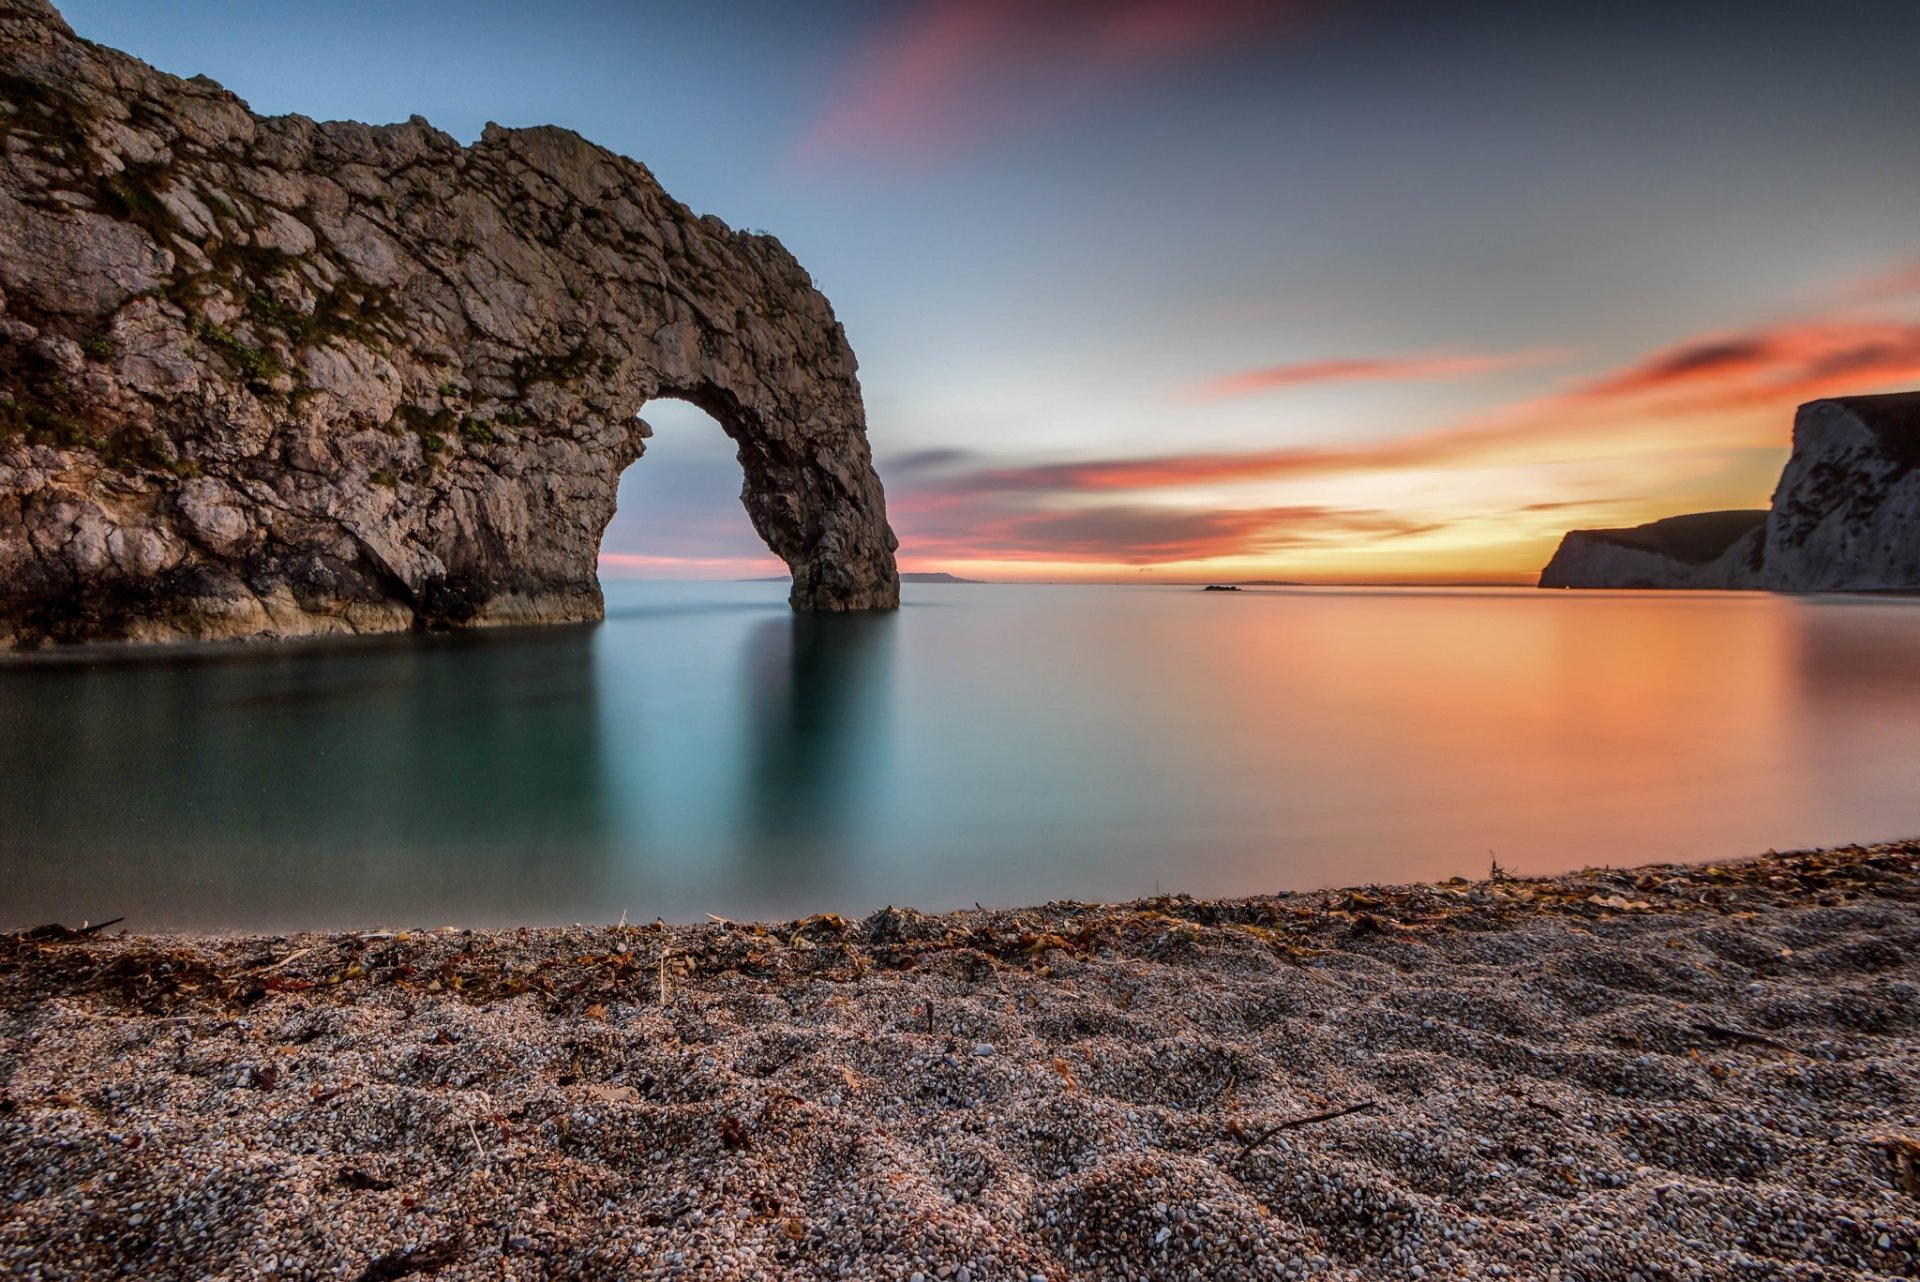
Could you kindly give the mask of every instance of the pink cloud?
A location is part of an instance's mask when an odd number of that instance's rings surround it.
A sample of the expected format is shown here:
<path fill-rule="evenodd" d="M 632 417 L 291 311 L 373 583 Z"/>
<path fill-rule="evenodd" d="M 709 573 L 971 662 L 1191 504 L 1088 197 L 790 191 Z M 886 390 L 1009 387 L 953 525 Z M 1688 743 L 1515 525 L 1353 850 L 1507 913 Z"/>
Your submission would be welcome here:
<path fill-rule="evenodd" d="M 857 156 L 916 157 L 952 151 L 999 133 L 1043 120 L 1148 70 L 1222 47 L 1304 11 L 1306 0 L 1180 0 L 921 0 L 859 49 L 825 105 L 801 134 L 793 154 L 798 163 L 823 164 Z"/>
<path fill-rule="evenodd" d="M 605 579 L 642 578 L 734 578 L 785 573 L 786 566 L 770 553 L 764 556 L 692 556 L 602 552 L 598 558 L 599 573 Z"/>
<path fill-rule="evenodd" d="M 1500 354 L 1434 354 L 1406 357 L 1329 359 L 1253 369 L 1215 378 L 1193 389 L 1192 395 L 1202 399 L 1223 399 L 1300 386 L 1336 382 L 1369 381 L 1419 381 L 1458 378 L 1553 362 L 1567 357 L 1566 350 L 1538 349 Z"/>
<path fill-rule="evenodd" d="M 966 458 L 934 458 L 890 503 L 907 552 L 957 559 L 1079 561 L 1134 564 L 1275 552 L 1327 539 L 1378 539 L 1423 532 L 1433 526 L 1386 513 L 1308 506 L 1239 509 L 1141 504 L 1130 496 L 1158 490 L 1332 475 L 1479 468 L 1520 459 L 1538 463 L 1572 459 L 1633 429 L 1655 424 L 1673 453 L 1729 446 L 1723 419 L 1732 421 L 1748 444 L 1785 446 L 1793 408 L 1803 401 L 1920 383 L 1920 325 L 1835 318 L 1791 322 L 1687 339 L 1549 395 L 1497 409 L 1449 427 L 1374 444 L 1114 458 L 968 470 Z"/>
<path fill-rule="evenodd" d="M 1777 406 L 1783 413 L 1802 401 L 1869 390 L 1887 383 L 1920 379 L 1920 324 L 1828 318 L 1790 322 L 1743 331 L 1703 336 L 1667 347 L 1618 372 L 1589 381 L 1543 403 L 1546 409 L 1584 412 L 1695 415 Z"/>
<path fill-rule="evenodd" d="M 1854 282 L 1839 294 L 1839 298 L 1845 303 L 1866 304 L 1895 301 L 1920 295 L 1920 262 L 1910 262 L 1897 268 Z"/>
<path fill-rule="evenodd" d="M 1124 503 L 1058 510 L 959 505 L 924 506 L 910 501 L 896 506 L 895 516 L 912 535 L 903 547 L 916 561 L 969 560 L 1117 563 L 1138 566 L 1274 553 L 1356 535 L 1378 540 L 1420 532 L 1430 528 L 1386 512 L 1309 505 L 1242 509 L 1173 508 Z"/>
<path fill-rule="evenodd" d="M 1140 490 L 1347 471 L 1375 471 L 1452 462 L 1468 463 L 1517 443 L 1537 445 L 1588 437 L 1638 420 L 1679 420 L 1752 410 L 1777 416 L 1769 426 L 1783 445 L 1791 410 L 1802 401 L 1920 381 L 1920 325 L 1839 320 L 1801 322 L 1688 340 L 1655 352 L 1626 367 L 1579 383 L 1560 393 L 1510 406 L 1454 427 L 1361 447 L 1293 447 L 1260 451 L 1159 456 L 1041 465 L 976 473 L 950 482 L 956 488 L 1007 492 Z"/>

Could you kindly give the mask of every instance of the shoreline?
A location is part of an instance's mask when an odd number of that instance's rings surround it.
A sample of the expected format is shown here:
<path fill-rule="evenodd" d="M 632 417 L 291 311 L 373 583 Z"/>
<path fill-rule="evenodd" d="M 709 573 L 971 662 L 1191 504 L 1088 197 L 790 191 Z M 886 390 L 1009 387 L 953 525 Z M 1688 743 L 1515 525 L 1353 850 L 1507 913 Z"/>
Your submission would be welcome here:
<path fill-rule="evenodd" d="M 662 939 L 683 958 L 693 955 L 682 941 L 699 942 L 744 934 L 765 939 L 829 936 L 847 947 L 951 945 L 955 931 L 1031 930 L 1035 922 L 1099 922 L 1158 912 L 1199 925 L 1256 926 L 1306 938 L 1357 927 L 1358 931 L 1436 924 L 1438 910 L 1453 927 L 1500 928 L 1539 912 L 1608 917 L 1623 910 L 1603 903 L 1608 891 L 1642 890 L 1655 896 L 1629 912 L 1728 911 L 1728 892 L 1755 893 L 1785 870 L 1902 866 L 1920 882 L 1920 837 L 1761 853 L 1717 860 L 1591 866 L 1555 874 L 1515 874 L 1494 861 L 1488 876 L 1345 885 L 1216 898 L 1177 891 L 1114 901 L 1055 900 L 1036 905 L 927 911 L 891 905 L 859 917 L 827 910 L 795 919 L 736 920 L 708 911 L 704 919 L 593 924 L 400 927 L 396 926 L 267 929 L 127 928 L 122 917 L 78 924 L 0 925 L 0 994 L 17 974 L 21 944 L 79 944 L 209 950 L 217 957 L 234 947 L 278 948 L 325 943 L 347 948 L 453 939 L 489 946 L 590 941 L 593 937 Z M 1779 908 L 1799 901 L 1789 892 L 1764 905 Z"/>
<path fill-rule="evenodd" d="M 792 922 L 313 934 L 0 936 L 0 1165 L 14 1198 L 0 1217 L 0 1275 L 50 1277 L 802 1277 L 951 1278 L 1520 1277 L 1914 1276 L 1920 1256 L 1920 840 L 1744 860 L 1210 900 L 1183 897 L 924 915 L 905 910 Z"/>

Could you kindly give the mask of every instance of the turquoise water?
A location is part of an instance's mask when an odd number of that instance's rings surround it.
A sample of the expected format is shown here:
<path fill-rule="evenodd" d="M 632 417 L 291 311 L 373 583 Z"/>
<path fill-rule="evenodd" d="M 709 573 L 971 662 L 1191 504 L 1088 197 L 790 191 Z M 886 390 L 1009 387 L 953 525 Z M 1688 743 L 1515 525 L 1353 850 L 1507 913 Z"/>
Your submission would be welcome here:
<path fill-rule="evenodd" d="M 1486 872 L 1490 858 L 1521 872 L 1687 858 L 1920 834 L 1920 603 L 1750 595 L 1316 589 L 1204 594 L 1184 588 L 909 585 L 897 616 L 794 617 L 778 583 L 614 583 L 604 626 L 145 656 L 31 659 L 0 664 L 0 926 L 126 916 L 135 928 L 374 927 L 757 917 L 1141 896 L 1163 889 L 1215 895 Z"/>

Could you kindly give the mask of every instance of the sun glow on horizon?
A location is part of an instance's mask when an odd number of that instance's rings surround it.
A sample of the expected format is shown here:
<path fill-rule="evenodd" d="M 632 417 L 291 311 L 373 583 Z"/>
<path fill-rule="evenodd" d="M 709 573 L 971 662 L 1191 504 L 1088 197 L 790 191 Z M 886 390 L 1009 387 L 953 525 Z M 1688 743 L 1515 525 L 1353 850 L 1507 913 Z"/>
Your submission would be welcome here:
<path fill-rule="evenodd" d="M 1794 408 L 1817 397 L 1898 390 L 1920 381 L 1920 320 L 1862 311 L 1850 303 L 1813 316 L 1677 341 L 1615 368 L 1599 370 L 1446 424 L 1370 442 L 1004 465 L 960 451 L 914 464 L 890 494 L 904 564 L 949 567 L 971 576 L 1086 581 L 1206 577 L 1267 577 L 1303 581 L 1529 581 L 1570 528 L 1630 526 L 1691 511 L 1765 507 L 1785 456 Z M 1454 366 L 1411 361 L 1368 364 L 1363 382 L 1391 368 L 1409 377 L 1456 374 Z M 1892 273 L 1877 298 L 1913 303 L 1920 275 Z M 1298 382 L 1348 377 L 1354 362 L 1304 366 Z M 1271 368 L 1248 384 L 1247 394 L 1270 393 L 1297 380 Z"/>

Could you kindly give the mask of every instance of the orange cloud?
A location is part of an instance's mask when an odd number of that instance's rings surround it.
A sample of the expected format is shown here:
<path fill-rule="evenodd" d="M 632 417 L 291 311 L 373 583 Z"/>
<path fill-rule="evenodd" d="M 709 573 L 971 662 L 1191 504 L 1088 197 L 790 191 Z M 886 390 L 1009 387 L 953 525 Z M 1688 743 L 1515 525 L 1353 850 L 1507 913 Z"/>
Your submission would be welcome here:
<path fill-rule="evenodd" d="M 1211 380 L 1191 390 L 1199 399 L 1223 399 L 1294 387 L 1335 382 L 1372 381 L 1420 381 L 1465 377 L 1561 360 L 1568 354 L 1563 350 L 1542 349 L 1501 354 L 1435 354 L 1405 357 L 1332 359 L 1253 369 Z"/>
<path fill-rule="evenodd" d="M 977 491 L 1089 491 L 1161 489 L 1269 478 L 1472 462 L 1519 446 L 1550 457 L 1556 446 L 1650 422 L 1759 410 L 1747 445 L 1784 444 L 1786 423 L 1794 407 L 1803 401 L 1920 380 L 1920 325 L 1834 320 L 1795 323 L 1738 334 L 1701 337 L 1659 351 L 1630 366 L 1534 401 L 1511 406 L 1454 427 L 1373 445 L 1346 448 L 1313 446 L 1233 453 L 1208 453 L 1051 464 L 981 472 L 952 479 L 946 488 Z"/>
<path fill-rule="evenodd" d="M 894 518 L 912 531 L 907 550 L 916 558 L 1111 563 L 1133 566 L 1268 554 L 1357 534 L 1379 539 L 1418 533 L 1430 528 L 1386 512 L 1310 505 L 1231 509 L 1198 509 L 1127 504 L 1053 510 L 1008 510 L 952 503 L 923 506 L 910 499 L 895 505 Z"/>
<path fill-rule="evenodd" d="M 1824 319 L 1689 341 L 1655 354 L 1617 374 L 1592 381 L 1560 399 L 1573 406 L 1600 407 L 1641 405 L 1668 414 L 1743 408 L 1756 404 L 1782 405 L 1859 390 L 1863 386 L 1920 376 L 1920 324 Z"/>
<path fill-rule="evenodd" d="M 604 579 L 643 578 L 732 578 L 784 573 L 787 567 L 778 559 L 770 554 L 763 556 L 712 556 L 602 552 L 598 558 L 599 575 Z"/>
<path fill-rule="evenodd" d="M 1304 7 L 1304 0 L 1054 0 L 1040 5 L 1020 0 L 923 0 L 874 37 L 854 58 L 837 90 L 799 138 L 793 157 L 802 163 L 824 163 L 861 155 L 916 156 L 950 150 L 1046 117 L 1146 70 L 1218 47 L 1262 29 Z"/>
<path fill-rule="evenodd" d="M 1476 524 L 1483 557 L 1502 527 L 1533 542 L 1550 535 L 1553 511 L 1629 497 L 1616 492 L 1571 499 L 1525 492 L 1526 477 L 1611 457 L 1610 484 L 1617 485 L 1623 458 L 1656 489 L 1709 455 L 1785 447 L 1792 408 L 1808 399 L 1881 390 L 1920 381 L 1920 325 L 1827 317 L 1689 339 L 1547 396 L 1507 406 L 1446 428 L 1376 444 L 1105 459 L 992 468 L 951 452 L 929 457 L 891 505 L 908 551 L 956 559 L 1140 564 L 1268 555 L 1316 545 L 1355 544 L 1429 532 L 1455 521 Z M 1357 510 L 1311 503 L 1266 506 L 1242 507 L 1099 502 L 1109 496 L 1267 481 L 1277 484 L 1340 475 L 1379 476 L 1403 471 L 1433 498 L 1413 501 L 1408 511 Z M 1470 495 L 1439 490 L 1446 471 L 1519 469 L 1475 516 Z"/>

